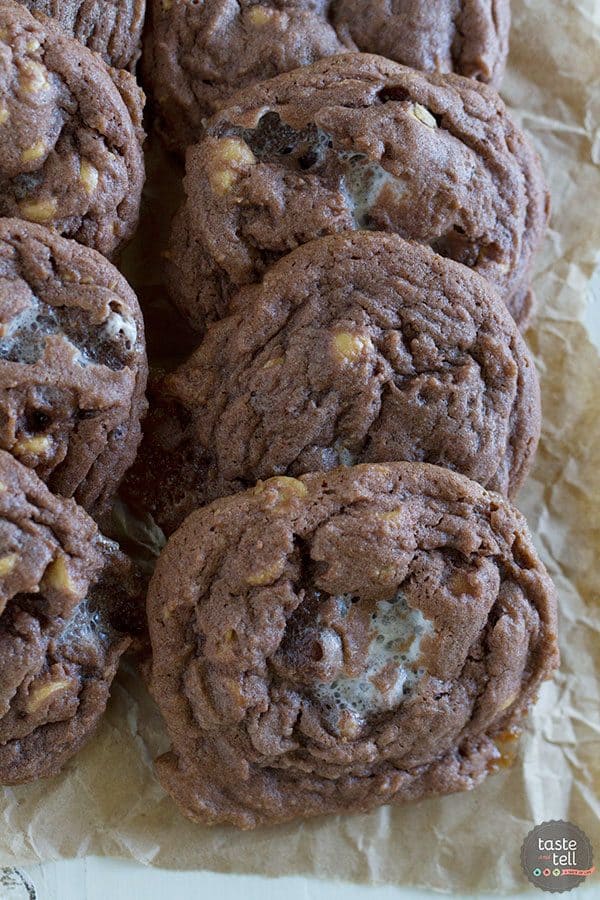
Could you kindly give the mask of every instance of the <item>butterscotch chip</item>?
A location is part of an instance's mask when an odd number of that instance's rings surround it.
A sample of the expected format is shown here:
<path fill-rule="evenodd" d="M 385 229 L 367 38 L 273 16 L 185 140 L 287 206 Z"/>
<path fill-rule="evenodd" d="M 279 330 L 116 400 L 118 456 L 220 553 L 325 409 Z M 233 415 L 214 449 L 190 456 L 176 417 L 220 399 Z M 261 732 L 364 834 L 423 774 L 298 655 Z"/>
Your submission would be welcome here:
<path fill-rule="evenodd" d="M 497 288 L 516 321 L 524 328 L 531 312 L 530 270 L 533 258 L 543 236 L 548 213 L 548 199 L 539 159 L 495 92 L 485 85 L 454 75 L 423 74 L 374 56 L 350 53 L 282 75 L 235 95 L 227 106 L 209 120 L 200 143 L 190 148 L 186 156 L 185 200 L 173 223 L 166 282 L 175 302 L 192 327 L 202 332 L 207 323 L 225 314 L 238 289 L 258 281 L 273 261 L 300 245 L 323 235 L 360 230 L 383 231 L 416 241 L 475 270 Z M 239 176 L 231 176 L 225 189 L 214 191 L 205 173 L 224 168 L 215 162 L 215 148 L 228 140 L 242 141 L 255 161 Z"/>
<path fill-rule="evenodd" d="M 152 28 L 148 29 L 143 59 L 145 80 L 153 89 L 165 140 L 180 152 L 200 137 L 204 119 L 224 105 L 235 90 L 351 49 L 375 53 L 419 70 L 457 73 L 484 82 L 500 84 L 507 54 L 510 17 L 509 0 L 404 0 L 392 4 L 387 0 L 268 0 L 256 4 L 255 0 L 204 0 L 199 4 L 184 0 L 151 0 Z"/>
<path fill-rule="evenodd" d="M 54 19 L 64 32 L 75 38 L 92 50 L 100 54 L 108 65 L 133 71 L 140 54 L 141 32 L 144 23 L 146 0 L 18 0 L 33 13 L 41 13 Z M 27 46 L 27 50 L 34 51 L 41 45 L 37 39 L 31 39 Z"/>
<path fill-rule="evenodd" d="M 63 500 L 51 494 L 35 473 L 0 449 L 0 475 L 5 488 L 0 494 L 0 679 L 0 784 L 16 784 L 56 773 L 90 737 L 104 711 L 119 658 L 130 643 L 125 631 L 140 619 L 141 584 L 131 563 L 121 554 L 116 545 L 102 537 L 92 519 L 73 500 Z"/>
<path fill-rule="evenodd" d="M 159 779 L 187 816 L 204 824 L 232 824 L 245 828 L 319 814 L 364 811 L 380 805 L 473 788 L 499 763 L 505 734 L 517 735 L 541 684 L 557 667 L 556 598 L 552 583 L 535 553 L 523 517 L 506 501 L 453 472 L 417 463 L 397 463 L 383 467 L 366 465 L 300 477 L 307 492 L 284 512 L 272 508 L 268 491 L 251 490 L 221 499 L 193 513 L 170 539 L 157 564 L 148 595 L 148 612 L 153 654 L 151 685 L 171 738 L 171 750 L 156 761 Z M 261 569 L 280 573 L 276 583 L 248 582 L 259 560 Z M 448 584 L 463 575 L 470 579 L 470 593 L 456 596 Z M 394 571 L 387 585 L 372 579 L 373 564 Z M 382 514 L 391 509 L 399 514 L 394 531 L 382 525 Z M 524 542 L 528 549 L 528 567 L 512 551 Z"/>
<path fill-rule="evenodd" d="M 45 16 L 34 17 L 22 3 L 0 0 L 0 216 L 21 218 L 45 225 L 110 257 L 131 236 L 137 223 L 144 173 L 142 120 L 143 95 L 130 73 L 110 69 L 101 58 Z M 44 0 L 33 0 L 26 4 L 85 30 L 103 6 L 102 24 L 90 34 L 91 44 L 101 40 L 104 28 L 112 29 L 111 4 L 129 7 L 130 0 L 111 0 L 107 3 L 84 3 L 79 11 L 71 0 L 58 0 L 50 5 Z"/>
<path fill-rule="evenodd" d="M 157 387 L 139 457 L 125 483 L 132 498 L 142 499 L 164 529 L 171 532 L 197 506 L 271 476 L 280 476 L 259 484 L 256 491 L 289 493 L 300 474 L 359 462 L 424 461 L 448 467 L 505 494 L 514 495 L 523 482 L 532 463 L 540 431 L 540 397 L 534 362 L 508 311 L 489 284 L 467 268 L 393 235 L 353 232 L 312 241 L 282 258 L 269 269 L 260 284 L 245 290 L 232 305 L 237 311 L 211 327 L 195 353 Z M 392 523 L 394 510 L 382 513 Z"/>
<path fill-rule="evenodd" d="M 125 471 L 132 462 L 140 439 L 140 421 L 146 407 L 144 395 L 147 371 L 143 322 L 137 299 L 118 271 L 106 260 L 77 243 L 60 237 L 43 227 L 14 219 L 0 220 L 0 315 L 3 325 L 0 337 L 0 446 L 37 472 L 56 494 L 75 497 L 87 510 L 99 514 L 108 506 Z"/>

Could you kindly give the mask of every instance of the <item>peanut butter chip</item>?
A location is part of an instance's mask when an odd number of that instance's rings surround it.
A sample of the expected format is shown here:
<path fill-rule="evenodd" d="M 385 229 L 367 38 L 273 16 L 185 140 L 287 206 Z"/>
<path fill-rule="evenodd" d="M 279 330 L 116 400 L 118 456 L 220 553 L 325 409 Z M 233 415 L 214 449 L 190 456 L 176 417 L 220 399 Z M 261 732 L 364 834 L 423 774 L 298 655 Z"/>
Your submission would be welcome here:
<path fill-rule="evenodd" d="M 384 521 L 397 522 L 402 521 L 403 515 L 403 511 L 400 509 L 393 509 L 380 513 L 378 517 L 379 518 Z"/>
<path fill-rule="evenodd" d="M 19 455 L 31 454 L 34 455 L 39 455 L 47 451 L 51 445 L 51 438 L 46 435 L 37 435 L 32 437 L 19 440 L 15 443 L 13 450 Z"/>
<path fill-rule="evenodd" d="M 47 69 L 40 63 L 34 60 L 28 60 L 23 66 L 22 88 L 28 93 L 38 93 L 46 89 L 50 86 Z"/>
<path fill-rule="evenodd" d="M 247 144 L 241 138 L 223 138 L 220 142 L 217 154 L 218 158 L 225 162 L 241 165 L 252 165 L 256 163 L 254 155 Z"/>
<path fill-rule="evenodd" d="M 305 484 L 298 479 L 287 476 L 276 476 L 259 483 L 254 490 L 255 494 L 263 493 L 268 487 L 275 488 L 283 501 L 288 500 L 294 497 L 304 497 L 307 493 L 307 488 Z"/>
<path fill-rule="evenodd" d="M 423 124 L 432 129 L 434 129 L 438 127 L 436 120 L 426 107 L 422 106 L 421 104 L 415 103 L 411 111 L 411 115 Z"/>
<path fill-rule="evenodd" d="M 46 151 L 46 146 L 42 140 L 39 140 L 32 145 L 24 150 L 21 155 L 22 162 L 34 161 L 43 157 Z"/>
<path fill-rule="evenodd" d="M 210 175 L 210 183 L 213 190 L 216 194 L 225 195 L 230 191 L 237 178 L 236 173 L 230 170 L 218 170 Z"/>
<path fill-rule="evenodd" d="M 80 174 L 79 179 L 88 194 L 93 194 L 97 187 L 99 178 L 98 170 L 88 161 L 82 158 L 80 165 Z"/>
<path fill-rule="evenodd" d="M 357 361 L 363 353 L 371 350 L 373 346 L 369 336 L 358 334 L 354 334 L 347 332 L 339 332 L 334 336 L 333 343 L 335 353 L 339 360 L 343 362 L 347 362 L 351 364 Z"/>
<path fill-rule="evenodd" d="M 30 692 L 27 704 L 27 711 L 33 712 L 40 708 L 46 700 L 69 686 L 70 682 L 66 680 L 55 680 L 38 686 L 34 686 Z"/>
<path fill-rule="evenodd" d="M 42 224 L 48 222 L 56 215 L 57 209 L 57 201 L 54 199 L 39 201 L 25 201 L 20 204 L 20 211 L 24 218 L 30 221 Z"/>
<path fill-rule="evenodd" d="M 0 107 L 0 125 L 1 125 L 7 122 L 9 118 L 9 112 L 7 108 L 5 107 Z"/>
<path fill-rule="evenodd" d="M 284 361 L 284 356 L 279 356 L 281 357 L 276 357 L 269 360 L 263 365 L 263 369 L 267 370 L 278 366 L 282 365 Z"/>
<path fill-rule="evenodd" d="M 269 24 L 273 15 L 273 11 L 262 6 L 253 6 L 248 13 L 248 18 L 252 25 L 259 27 Z"/>
<path fill-rule="evenodd" d="M 229 192 L 241 174 L 256 163 L 256 158 L 246 143 L 238 138 L 222 138 L 215 152 L 216 168 L 209 175 L 210 184 L 215 193 L 223 195 Z"/>
<path fill-rule="evenodd" d="M 0 558 L 0 577 L 4 577 L 10 574 L 14 569 L 18 560 L 18 556 L 16 553 L 12 553 Z"/>
<path fill-rule="evenodd" d="M 264 569 L 250 575 L 246 578 L 246 582 L 250 585 L 255 586 L 263 586 L 274 582 L 281 576 L 283 569 L 283 561 L 279 561 Z"/>
<path fill-rule="evenodd" d="M 43 580 L 43 584 L 48 587 L 72 595 L 77 595 L 76 586 L 72 579 L 64 557 L 59 556 L 48 566 L 44 574 Z"/>

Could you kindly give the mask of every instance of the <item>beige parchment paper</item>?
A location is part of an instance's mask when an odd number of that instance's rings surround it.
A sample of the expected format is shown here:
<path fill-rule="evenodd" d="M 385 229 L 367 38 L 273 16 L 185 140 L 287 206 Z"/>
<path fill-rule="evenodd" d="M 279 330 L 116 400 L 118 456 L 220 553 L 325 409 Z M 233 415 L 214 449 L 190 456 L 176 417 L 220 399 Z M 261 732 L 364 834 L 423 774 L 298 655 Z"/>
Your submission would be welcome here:
<path fill-rule="evenodd" d="M 560 596 L 562 668 L 554 683 L 545 684 L 513 768 L 492 777 L 476 791 L 361 816 L 332 818 L 243 834 L 224 828 L 209 830 L 187 823 L 153 778 L 152 759 L 167 745 L 158 715 L 133 669 L 126 667 L 115 684 L 109 710 L 96 737 L 59 778 L 0 792 L 0 864 L 8 865 L 95 853 L 132 858 L 156 866 L 272 875 L 300 873 L 349 880 L 418 885 L 457 893 L 519 890 L 526 886 L 519 864 L 521 841 L 534 824 L 553 818 L 568 818 L 586 831 L 600 856 L 600 354 L 600 272 L 594 276 L 600 253 L 600 0 L 514 0 L 510 63 L 503 95 L 538 147 L 553 194 L 553 214 L 548 237 L 537 263 L 535 285 L 541 310 L 529 337 L 541 375 L 545 417 L 543 438 L 533 476 L 518 501 L 528 518 L 539 550 L 557 584 Z M 149 325 L 151 354 L 174 359 L 180 340 L 160 290 L 160 251 L 179 192 L 178 175 L 155 148 L 150 154 L 145 220 L 124 267 L 139 292 Z"/>

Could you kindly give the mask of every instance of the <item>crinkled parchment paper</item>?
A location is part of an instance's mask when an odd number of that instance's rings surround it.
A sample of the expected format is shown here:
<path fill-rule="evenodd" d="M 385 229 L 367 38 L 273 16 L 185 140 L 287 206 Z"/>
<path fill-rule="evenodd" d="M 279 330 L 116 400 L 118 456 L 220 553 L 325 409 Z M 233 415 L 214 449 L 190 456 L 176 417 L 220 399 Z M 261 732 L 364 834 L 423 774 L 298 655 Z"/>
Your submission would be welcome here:
<path fill-rule="evenodd" d="M 109 711 L 95 739 L 58 778 L 0 793 L 0 864 L 12 864 L 94 853 L 127 856 L 153 865 L 275 875 L 301 873 L 364 881 L 404 883 L 455 891 L 514 890 L 525 886 L 519 863 L 521 842 L 534 823 L 565 817 L 586 830 L 600 855 L 600 724 L 599 641 L 600 572 L 600 276 L 593 277 L 600 249 L 600 1 L 594 0 L 514 0 L 510 64 L 503 95 L 534 140 L 542 156 L 554 199 L 551 229 L 537 264 L 535 283 L 541 311 L 528 336 L 537 358 L 542 384 L 545 416 L 544 433 L 534 475 L 518 501 L 530 522 L 539 549 L 560 590 L 562 668 L 555 682 L 545 685 L 514 767 L 493 777 L 474 792 L 349 818 L 331 818 L 251 833 L 197 827 L 183 819 L 153 778 L 152 759 L 166 745 L 158 716 L 134 671 L 125 669 L 115 685 Z M 127 271 L 140 293 L 149 324 L 152 353 L 167 361 L 176 356 L 178 337 L 161 297 L 159 249 L 169 223 L 165 206 L 173 207 L 179 190 L 176 173 L 168 172 L 156 150 L 150 158 L 145 224 L 127 261 Z"/>

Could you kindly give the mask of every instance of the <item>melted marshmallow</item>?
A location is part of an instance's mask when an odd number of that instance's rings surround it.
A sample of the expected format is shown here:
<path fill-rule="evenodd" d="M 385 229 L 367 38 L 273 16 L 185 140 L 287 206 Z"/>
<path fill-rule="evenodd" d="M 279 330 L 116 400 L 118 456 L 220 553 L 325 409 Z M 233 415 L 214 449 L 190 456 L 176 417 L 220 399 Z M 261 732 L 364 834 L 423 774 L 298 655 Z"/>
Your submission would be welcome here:
<path fill-rule="evenodd" d="M 114 339 L 121 335 L 133 346 L 137 339 L 137 330 L 135 322 L 130 318 L 125 318 L 119 313 L 112 311 L 104 324 L 103 329 L 107 337 Z"/>
<path fill-rule="evenodd" d="M 339 153 L 340 159 L 347 160 L 348 168 L 342 179 L 342 188 L 349 201 L 357 227 L 362 228 L 369 226 L 370 215 L 377 202 L 382 189 L 386 186 L 390 186 L 399 198 L 406 191 L 406 187 L 402 181 L 390 173 L 378 163 L 369 162 L 365 156 L 360 154 Z"/>
<path fill-rule="evenodd" d="M 415 667 L 415 662 L 419 659 L 422 636 L 432 632 L 432 623 L 423 617 L 421 611 L 409 608 L 403 593 L 399 592 L 392 600 L 378 602 L 371 621 L 372 637 L 368 651 L 366 667 L 359 677 L 340 676 L 330 683 L 323 682 L 313 687 L 313 693 L 323 706 L 334 726 L 342 711 L 346 710 L 362 720 L 372 713 L 394 709 L 414 687 L 423 674 L 423 670 Z M 349 594 L 336 598 L 343 613 L 351 601 Z M 385 670 L 387 689 L 383 690 L 376 683 L 377 677 Z"/>
<path fill-rule="evenodd" d="M 0 341 L 0 359 L 27 364 L 35 364 L 43 354 L 46 337 L 57 332 L 58 328 L 56 317 L 52 308 L 36 301 L 22 311 L 7 323 L 5 332 Z"/>

